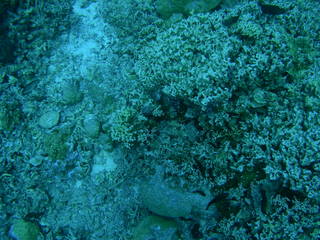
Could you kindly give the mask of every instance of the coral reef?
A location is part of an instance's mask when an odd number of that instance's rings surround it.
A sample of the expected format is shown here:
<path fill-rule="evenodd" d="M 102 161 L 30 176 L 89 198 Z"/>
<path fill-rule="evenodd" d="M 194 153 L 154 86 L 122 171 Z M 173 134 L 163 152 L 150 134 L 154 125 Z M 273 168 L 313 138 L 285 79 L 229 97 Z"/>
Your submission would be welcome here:
<path fill-rule="evenodd" d="M 237 240 L 254 239 L 320 239 L 320 148 L 320 30 L 319 1 L 255 0 L 192 1 L 188 0 L 62 1 L 41 1 L 4 1 L 0 3 L 2 13 L 0 30 L 2 47 L 0 61 L 0 220 L 0 238 L 4 240 L 15 239 L 45 239 L 49 240 L 78 239 L 89 240 L 112 239 L 160 240 L 227 239 Z"/>

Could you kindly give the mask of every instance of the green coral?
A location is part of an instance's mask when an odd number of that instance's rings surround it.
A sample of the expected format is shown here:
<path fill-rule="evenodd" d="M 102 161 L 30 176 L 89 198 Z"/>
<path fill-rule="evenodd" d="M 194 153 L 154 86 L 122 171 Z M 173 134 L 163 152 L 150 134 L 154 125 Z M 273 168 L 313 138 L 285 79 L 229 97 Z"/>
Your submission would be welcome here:
<path fill-rule="evenodd" d="M 68 150 L 68 148 L 66 142 L 68 138 L 70 135 L 69 129 L 59 129 L 61 130 L 56 130 L 51 133 L 50 133 L 44 137 L 44 149 L 48 155 L 50 159 L 55 160 L 62 160 L 66 157 Z"/>
<path fill-rule="evenodd" d="M 18 0 L 2 0 L 0 3 L 0 13 L 1 15 L 8 10 L 11 10 L 16 7 L 19 2 Z"/>
<path fill-rule="evenodd" d="M 18 103 L 17 102 L 11 103 L 10 103 L 2 101 L 0 103 L 0 131 L 3 130 L 12 130 L 15 125 L 20 121 L 21 115 L 20 107 Z"/>
<path fill-rule="evenodd" d="M 292 76 L 296 77 L 303 78 L 303 77 L 305 70 L 309 68 L 313 62 L 315 57 L 316 57 L 317 53 L 316 49 L 312 46 L 314 46 L 313 40 L 309 38 L 304 36 L 295 37 L 291 36 L 288 36 L 287 41 L 288 49 L 288 53 L 290 57 L 292 60 L 292 64 L 288 70 L 288 71 Z"/>

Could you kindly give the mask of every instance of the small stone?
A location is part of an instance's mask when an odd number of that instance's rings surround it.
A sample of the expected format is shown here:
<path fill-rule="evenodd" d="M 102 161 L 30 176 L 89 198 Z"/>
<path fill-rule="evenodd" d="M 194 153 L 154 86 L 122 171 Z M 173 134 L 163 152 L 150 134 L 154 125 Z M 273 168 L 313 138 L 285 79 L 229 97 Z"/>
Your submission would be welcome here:
<path fill-rule="evenodd" d="M 266 95 L 265 91 L 262 90 L 258 88 L 254 90 L 253 95 L 253 99 L 252 104 L 251 102 L 252 107 L 256 108 L 265 106 L 267 104 Z"/>
<path fill-rule="evenodd" d="M 60 113 L 56 111 L 51 111 L 42 115 L 39 120 L 39 125 L 43 128 L 49 129 L 53 127 L 58 124 L 60 116 Z"/>
<path fill-rule="evenodd" d="M 62 90 L 62 102 L 65 104 L 70 105 L 78 103 L 82 100 L 83 96 L 79 89 L 78 83 L 69 82 L 69 83 L 64 84 Z"/>
<path fill-rule="evenodd" d="M 111 172 L 115 170 L 117 166 L 115 162 L 114 163 L 114 158 L 115 158 L 114 154 L 103 150 L 94 156 L 94 163 L 92 167 L 92 170 L 91 175 L 93 176 L 98 174 L 101 172 Z"/>
<path fill-rule="evenodd" d="M 100 130 L 100 122 L 96 119 L 95 115 L 91 114 L 90 114 L 86 116 L 83 122 L 83 127 L 87 135 L 93 138 L 98 137 Z"/>
<path fill-rule="evenodd" d="M 29 160 L 29 162 L 32 166 L 36 167 L 42 164 L 42 157 L 36 156 L 38 157 L 34 157 Z"/>
<path fill-rule="evenodd" d="M 153 237 L 155 233 L 160 236 L 163 235 L 167 237 L 160 239 L 167 239 L 169 240 L 178 239 L 177 231 L 178 227 L 177 223 L 172 219 L 154 215 L 153 215 L 145 217 L 140 223 L 139 223 L 137 227 L 134 228 L 133 236 L 133 240 L 153 239 Z"/>
<path fill-rule="evenodd" d="M 9 234 L 11 237 L 17 240 L 37 240 L 38 236 L 40 236 L 40 230 L 38 226 L 36 224 L 22 220 L 17 220 L 11 227 Z"/>

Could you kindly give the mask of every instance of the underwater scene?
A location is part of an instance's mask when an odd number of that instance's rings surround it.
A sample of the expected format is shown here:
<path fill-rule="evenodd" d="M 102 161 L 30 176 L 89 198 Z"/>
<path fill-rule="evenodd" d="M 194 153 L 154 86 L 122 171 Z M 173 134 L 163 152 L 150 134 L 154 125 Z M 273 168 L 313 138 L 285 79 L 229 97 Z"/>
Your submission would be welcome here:
<path fill-rule="evenodd" d="M 320 0 L 0 0 L 0 240 L 320 240 Z"/>

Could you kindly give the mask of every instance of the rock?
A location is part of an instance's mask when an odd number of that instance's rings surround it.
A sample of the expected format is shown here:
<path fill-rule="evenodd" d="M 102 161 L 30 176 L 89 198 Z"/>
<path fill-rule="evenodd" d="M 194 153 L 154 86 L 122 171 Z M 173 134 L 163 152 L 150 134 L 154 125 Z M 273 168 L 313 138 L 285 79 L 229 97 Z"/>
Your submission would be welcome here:
<path fill-rule="evenodd" d="M 177 224 L 174 220 L 154 215 L 152 215 L 144 218 L 134 230 L 133 235 L 133 240 L 155 239 L 155 237 L 163 237 L 160 239 L 173 240 L 178 239 L 177 232 L 177 228 L 178 228 Z"/>
<path fill-rule="evenodd" d="M 32 166 L 36 167 L 42 164 L 42 157 L 38 156 L 34 157 L 32 157 L 29 161 L 29 162 Z"/>
<path fill-rule="evenodd" d="M 82 100 L 83 96 L 79 89 L 78 82 L 68 82 L 64 84 L 62 88 L 62 102 L 65 104 L 70 105 L 78 103 Z"/>
<path fill-rule="evenodd" d="M 40 236 L 40 231 L 39 227 L 35 224 L 31 222 L 29 222 L 22 220 L 18 220 L 14 222 L 14 223 L 11 227 L 9 234 L 10 236 L 16 240 L 37 240 L 38 236 Z"/>
<path fill-rule="evenodd" d="M 258 2 L 260 6 L 263 13 L 273 15 L 277 15 L 286 13 L 289 9 L 293 7 L 292 2 L 292 1 L 287 0 L 283 1 L 275 0 L 261 0 Z"/>
<path fill-rule="evenodd" d="M 180 13 L 186 16 L 191 14 L 192 13 L 207 12 L 213 9 L 218 6 L 221 2 L 221 0 L 157 0 L 156 3 L 156 9 L 160 16 L 166 19 L 170 18 L 173 14 Z"/>
<path fill-rule="evenodd" d="M 117 166 L 115 162 L 114 161 L 114 157 L 115 159 L 114 153 L 111 153 L 103 150 L 94 156 L 94 163 L 92 167 L 92 170 L 91 175 L 94 176 L 102 172 L 110 172 L 115 170 Z"/>
<path fill-rule="evenodd" d="M 39 120 L 39 124 L 42 128 L 49 129 L 53 127 L 58 124 L 60 117 L 60 113 L 56 111 L 49 111 L 41 116 Z"/>
<path fill-rule="evenodd" d="M 211 199 L 212 199 L 210 195 L 206 196 L 203 196 L 197 193 L 193 193 L 187 192 L 180 188 L 173 188 L 168 185 L 157 173 L 149 182 L 142 183 L 140 187 L 140 192 L 142 203 L 152 212 L 160 216 L 174 218 L 182 217 L 186 218 L 190 218 L 193 213 L 197 213 L 204 212 L 208 206 Z"/>
<path fill-rule="evenodd" d="M 100 122 L 96 119 L 95 115 L 91 114 L 90 114 L 86 116 L 83 122 L 83 127 L 87 135 L 93 138 L 98 137 L 100 130 Z"/>

